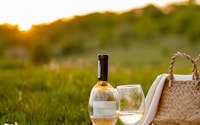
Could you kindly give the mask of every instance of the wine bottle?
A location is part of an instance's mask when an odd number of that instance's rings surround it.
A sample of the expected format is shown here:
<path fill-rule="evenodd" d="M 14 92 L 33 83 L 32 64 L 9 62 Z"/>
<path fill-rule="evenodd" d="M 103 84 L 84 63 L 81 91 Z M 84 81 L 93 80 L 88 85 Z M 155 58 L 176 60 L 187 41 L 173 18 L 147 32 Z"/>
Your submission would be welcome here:
<path fill-rule="evenodd" d="M 98 80 L 96 84 L 92 89 L 89 100 L 89 110 L 90 120 L 92 121 L 93 125 L 113 125 L 117 122 L 118 116 L 119 107 L 118 100 L 117 90 L 114 88 L 112 86 L 108 81 L 108 55 L 103 54 L 99 54 L 98 57 Z"/>

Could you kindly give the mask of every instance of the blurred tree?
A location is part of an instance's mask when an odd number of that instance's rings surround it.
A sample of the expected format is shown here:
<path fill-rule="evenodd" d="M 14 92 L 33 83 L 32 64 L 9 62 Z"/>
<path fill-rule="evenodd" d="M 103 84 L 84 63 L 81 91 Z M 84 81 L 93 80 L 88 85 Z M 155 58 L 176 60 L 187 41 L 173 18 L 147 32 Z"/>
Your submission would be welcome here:
<path fill-rule="evenodd" d="M 92 13 L 87 15 L 81 16 L 77 16 L 71 19 L 60 19 L 56 21 L 49 24 L 43 24 L 34 26 L 31 30 L 26 33 L 18 32 L 16 26 L 12 27 L 8 25 L 0 25 L 0 53 L 6 48 L 11 46 L 22 45 L 30 49 L 31 56 L 33 61 L 37 63 L 44 62 L 48 62 L 52 56 L 58 56 L 80 53 L 90 50 L 87 48 L 95 49 L 113 46 L 117 46 L 124 47 L 131 46 L 133 42 L 150 42 L 155 41 L 159 39 L 164 39 L 168 37 L 173 38 L 181 37 L 182 39 L 187 40 L 192 44 L 200 41 L 199 35 L 200 33 L 200 14 L 200 6 L 196 4 L 196 0 L 188 0 L 187 3 L 181 4 L 173 4 L 166 7 L 165 9 L 157 7 L 153 5 L 148 5 L 142 8 L 136 9 L 131 10 L 123 13 L 114 13 L 110 12 L 98 13 Z"/>
<path fill-rule="evenodd" d="M 196 0 L 188 0 L 189 5 L 195 5 L 196 4 Z"/>
<path fill-rule="evenodd" d="M 34 43 L 34 44 L 31 51 L 31 57 L 32 61 L 36 64 L 40 64 L 47 63 L 49 62 L 53 55 L 53 53 L 51 45 L 47 38 L 44 38 L 39 41 Z"/>
<path fill-rule="evenodd" d="M 84 44 L 84 42 L 79 35 L 75 36 L 71 36 L 71 38 L 65 37 L 63 37 L 61 41 L 63 42 L 61 43 L 63 54 L 68 55 L 74 53 L 78 53 L 83 52 L 84 46 L 83 42 Z"/>
<path fill-rule="evenodd" d="M 151 4 L 149 5 L 144 8 L 143 9 L 143 15 L 144 17 L 148 17 L 148 16 L 153 19 L 158 19 L 164 16 L 164 15 L 160 9 L 155 6 Z"/>

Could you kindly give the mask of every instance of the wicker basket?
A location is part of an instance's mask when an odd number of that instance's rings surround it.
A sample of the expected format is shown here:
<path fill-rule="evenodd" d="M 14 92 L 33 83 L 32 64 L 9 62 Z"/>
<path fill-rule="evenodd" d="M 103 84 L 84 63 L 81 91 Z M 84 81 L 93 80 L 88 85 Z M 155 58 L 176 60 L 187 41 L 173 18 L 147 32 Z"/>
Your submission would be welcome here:
<path fill-rule="evenodd" d="M 200 60 L 200 53 L 197 58 L 195 60 L 196 64 L 198 64 Z"/>
<path fill-rule="evenodd" d="M 165 82 L 164 86 L 159 103 L 158 107 L 157 112 L 153 120 L 153 124 L 156 125 L 200 125 L 200 82 L 197 67 L 197 60 L 200 60 L 199 58 L 196 58 L 196 60 L 192 59 L 188 54 L 178 52 L 172 56 L 170 63 L 169 72 L 169 76 L 168 78 Z M 183 57 L 191 61 L 193 65 L 193 80 L 185 81 L 178 81 L 174 80 L 173 75 L 173 68 L 175 60 L 178 56 Z"/>

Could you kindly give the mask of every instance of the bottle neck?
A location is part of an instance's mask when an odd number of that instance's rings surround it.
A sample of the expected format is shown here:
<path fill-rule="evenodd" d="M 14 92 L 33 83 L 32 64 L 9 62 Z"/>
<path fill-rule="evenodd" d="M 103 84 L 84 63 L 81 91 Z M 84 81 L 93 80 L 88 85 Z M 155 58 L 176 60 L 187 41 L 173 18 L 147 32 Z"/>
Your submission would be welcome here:
<path fill-rule="evenodd" d="M 108 58 L 106 55 L 107 58 L 103 58 L 100 56 L 99 55 L 98 66 L 98 80 L 101 81 L 108 81 Z"/>

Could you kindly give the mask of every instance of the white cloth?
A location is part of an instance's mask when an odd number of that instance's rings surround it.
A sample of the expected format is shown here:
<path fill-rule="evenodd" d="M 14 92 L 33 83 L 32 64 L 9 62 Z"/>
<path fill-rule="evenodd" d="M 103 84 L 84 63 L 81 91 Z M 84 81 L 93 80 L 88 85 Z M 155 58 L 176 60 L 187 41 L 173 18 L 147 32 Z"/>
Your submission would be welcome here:
<path fill-rule="evenodd" d="M 162 92 L 163 86 L 167 77 L 170 75 L 168 74 L 162 74 L 158 76 L 157 77 L 155 80 L 152 84 L 147 94 L 145 101 L 145 110 L 144 117 L 142 119 L 137 125 L 150 125 L 150 124 L 155 116 L 156 112 L 160 97 Z M 178 74 L 174 75 L 174 80 L 192 80 L 192 75 L 176 75 Z"/>

